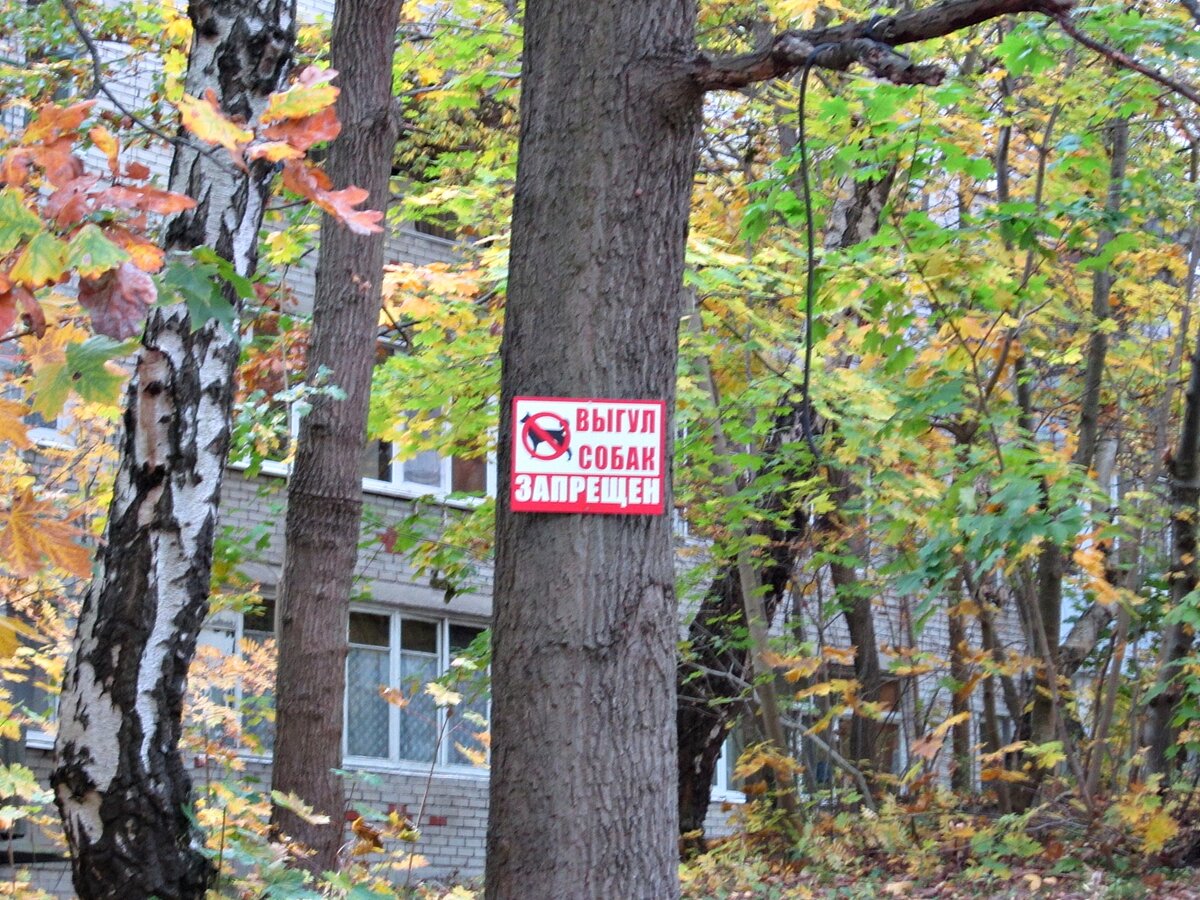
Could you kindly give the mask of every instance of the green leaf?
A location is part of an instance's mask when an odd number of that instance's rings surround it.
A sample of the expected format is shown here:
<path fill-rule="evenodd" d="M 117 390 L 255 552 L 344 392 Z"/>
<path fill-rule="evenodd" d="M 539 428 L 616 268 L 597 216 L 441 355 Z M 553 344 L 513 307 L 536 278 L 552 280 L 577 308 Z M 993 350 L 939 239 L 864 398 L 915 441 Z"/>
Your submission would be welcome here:
<path fill-rule="evenodd" d="M 32 386 L 35 396 L 32 409 L 45 417 L 54 417 L 60 412 L 72 390 L 86 401 L 114 402 L 127 375 L 111 371 L 106 364 L 113 359 L 131 354 L 139 346 L 137 341 L 120 342 L 104 336 L 94 336 L 79 344 L 67 344 L 64 362 L 46 366 L 34 375 Z"/>
<path fill-rule="evenodd" d="M 66 265 L 67 247 L 60 239 L 45 231 L 40 231 L 29 242 L 19 256 L 10 273 L 11 280 L 22 283 L 31 289 L 39 288 L 62 277 Z"/>
<path fill-rule="evenodd" d="M 129 259 L 128 253 L 107 238 L 96 224 L 88 224 L 75 234 L 67 246 L 66 266 L 81 276 L 93 278 L 117 267 Z"/>
<path fill-rule="evenodd" d="M 0 191 L 0 256 L 10 252 L 24 239 L 37 234 L 42 229 L 39 217 L 25 206 L 22 192 L 15 187 L 7 187 Z"/>
<path fill-rule="evenodd" d="M 222 292 L 220 282 L 212 268 L 202 264 L 189 264 L 183 260 L 175 259 L 169 263 L 161 279 L 165 294 L 172 294 L 184 301 L 188 308 L 192 329 L 196 330 L 211 320 L 217 320 L 227 331 L 232 332 L 235 319 L 235 311 Z"/>

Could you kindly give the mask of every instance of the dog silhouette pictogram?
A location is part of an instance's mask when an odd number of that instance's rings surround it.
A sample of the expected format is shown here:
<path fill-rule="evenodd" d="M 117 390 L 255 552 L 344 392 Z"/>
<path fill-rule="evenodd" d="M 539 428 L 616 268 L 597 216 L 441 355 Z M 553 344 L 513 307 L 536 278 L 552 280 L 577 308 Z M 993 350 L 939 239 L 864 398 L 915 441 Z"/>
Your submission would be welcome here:
<path fill-rule="evenodd" d="M 566 436 L 565 429 L 556 429 L 540 428 L 540 430 L 555 441 L 561 446 L 566 440 Z M 536 454 L 537 447 L 543 442 L 543 439 L 534 429 L 530 428 L 528 433 L 533 452 Z M 527 414 L 519 421 L 522 425 L 526 424 L 531 418 L 531 414 Z M 568 459 L 572 459 L 572 451 L 567 447 L 566 452 Z"/>

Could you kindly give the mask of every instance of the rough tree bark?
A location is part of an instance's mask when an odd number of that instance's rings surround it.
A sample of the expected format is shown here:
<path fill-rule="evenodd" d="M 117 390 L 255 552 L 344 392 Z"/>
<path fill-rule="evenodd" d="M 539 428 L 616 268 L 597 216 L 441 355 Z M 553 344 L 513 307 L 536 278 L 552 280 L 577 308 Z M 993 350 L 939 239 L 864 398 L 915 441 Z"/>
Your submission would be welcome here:
<path fill-rule="evenodd" d="M 289 482 L 284 567 L 277 604 L 279 652 L 276 688 L 277 716 L 272 788 L 297 794 L 317 812 L 331 817 L 327 825 L 314 824 L 281 807 L 273 808 L 272 825 L 314 852 L 301 863 L 316 872 L 335 868 L 344 826 L 344 789 L 336 770 L 341 766 L 348 608 L 357 553 L 363 501 L 360 462 L 366 440 L 366 424 L 380 310 L 385 233 L 358 235 L 325 214 L 322 219 L 311 338 L 306 362 L 310 374 L 327 367 L 346 399 L 314 396 L 311 412 L 301 422 L 295 462 Z M 393 44 L 401 0 L 339 0 L 335 7 L 330 55 L 341 91 L 335 107 L 343 129 L 330 148 L 326 169 L 337 188 L 355 185 L 368 190 L 367 206 L 385 210 L 398 126 L 391 93 Z"/>
<path fill-rule="evenodd" d="M 513 514 L 503 490 L 498 503 L 493 645 L 493 753 L 486 881 L 491 898 L 665 898 L 677 895 L 676 806 L 674 794 L 674 650 L 677 634 L 670 524 L 666 517 Z M 580 5 L 531 0 L 526 7 L 520 150 L 504 339 L 499 472 L 509 471 L 512 397 L 520 395 L 663 399 L 672 404 L 685 239 L 701 96 L 679 64 L 691 51 L 695 8 L 688 0 L 602 0 Z"/>
<path fill-rule="evenodd" d="M 914 12 L 781 36 L 762 54 L 714 60 L 693 51 L 694 4 L 685 0 L 564 4 L 533 0 L 526 7 L 520 151 L 502 364 L 500 472 L 510 468 L 511 398 L 522 395 L 673 399 L 684 244 L 701 92 L 787 74 L 815 55 L 817 64 L 843 68 L 856 61 L 895 81 L 934 83 L 942 77 L 937 67 L 911 64 L 891 47 L 940 35 L 1010 12 L 1064 12 L 1069 4 L 1052 0 L 958 0 Z M 504 489 L 498 501 L 493 644 L 493 757 L 486 882 L 493 897 L 676 897 L 675 807 L 672 796 L 675 613 L 669 522 L 661 517 L 512 514 Z"/>
<path fill-rule="evenodd" d="M 1196 518 L 1200 497 L 1200 337 L 1198 333 L 1192 356 L 1183 417 L 1176 449 L 1167 462 L 1171 513 L 1171 535 L 1170 604 L 1174 610 L 1200 585 L 1200 570 L 1196 558 L 1198 547 Z M 1142 744 L 1148 747 L 1146 766 L 1149 773 L 1167 773 L 1171 767 L 1167 751 L 1177 743 L 1179 731 L 1172 721 L 1182 693 L 1179 665 L 1193 645 L 1193 629 L 1182 621 L 1164 627 L 1161 641 L 1155 690 L 1142 735 Z M 1196 295 L 1198 259 L 1200 255 L 1200 234 L 1194 234 L 1191 246 L 1185 298 L 1189 311 Z"/>
<path fill-rule="evenodd" d="M 228 449 L 234 371 L 240 354 L 238 337 L 215 322 L 192 323 L 183 303 L 151 311 L 126 397 L 119 467 L 95 579 L 85 597 L 60 702 L 56 762 L 51 780 L 71 851 L 75 889 L 83 898 L 202 897 L 212 870 L 188 817 L 192 790 L 178 747 L 186 675 L 202 620 L 206 614 L 219 493 Z M 288 70 L 294 38 L 293 0 L 193 0 L 188 8 L 195 32 L 184 89 L 197 97 L 211 87 L 225 113 L 253 122 Z M 184 250 L 203 244 L 214 248 L 242 275 L 252 274 L 257 261 L 257 239 L 272 167 L 264 162 L 239 173 L 188 143 L 178 145 L 168 186 L 197 200 L 197 206 L 170 222 L 166 248 Z"/>

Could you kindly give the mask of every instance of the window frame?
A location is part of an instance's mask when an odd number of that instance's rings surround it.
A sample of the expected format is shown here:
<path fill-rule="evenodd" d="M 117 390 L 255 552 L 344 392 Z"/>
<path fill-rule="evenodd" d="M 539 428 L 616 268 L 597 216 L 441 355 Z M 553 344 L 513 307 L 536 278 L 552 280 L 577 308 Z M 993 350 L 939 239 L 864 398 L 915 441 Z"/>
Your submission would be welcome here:
<path fill-rule="evenodd" d="M 393 704 L 388 704 L 388 754 L 387 758 L 349 754 L 349 712 L 350 690 L 347 659 L 345 694 L 343 701 L 342 761 L 345 768 L 427 774 L 432 767 L 434 773 L 475 778 L 487 778 L 491 768 L 448 761 L 451 744 L 448 731 L 444 735 L 433 761 L 400 758 L 400 718 L 405 712 Z M 450 648 L 450 629 L 456 625 L 484 630 L 489 623 L 476 619 L 440 616 L 425 610 L 398 609 L 377 604 L 355 604 L 350 606 L 350 614 L 358 613 L 387 616 L 389 620 L 388 635 L 388 670 L 391 688 L 400 686 L 401 652 L 400 639 L 403 620 L 435 624 L 437 629 L 439 677 L 448 671 L 453 658 Z M 445 708 L 438 708 L 437 728 L 443 728 L 447 714 Z M 486 716 L 490 722 L 491 702 L 489 697 L 486 702 Z"/>

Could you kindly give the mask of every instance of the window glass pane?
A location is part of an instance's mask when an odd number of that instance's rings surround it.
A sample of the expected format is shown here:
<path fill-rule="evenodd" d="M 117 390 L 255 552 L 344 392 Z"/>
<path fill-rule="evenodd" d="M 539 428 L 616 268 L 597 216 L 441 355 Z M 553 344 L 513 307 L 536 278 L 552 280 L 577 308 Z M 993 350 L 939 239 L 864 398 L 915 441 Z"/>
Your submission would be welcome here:
<path fill-rule="evenodd" d="M 435 451 L 427 450 L 419 453 L 415 456 L 402 462 L 402 481 L 438 488 L 442 487 L 442 459 Z"/>
<path fill-rule="evenodd" d="M 431 761 L 435 751 L 438 726 L 438 711 L 432 698 L 424 690 L 424 685 L 438 676 L 438 662 L 436 656 L 405 651 L 400 654 L 401 676 L 401 691 L 410 701 L 400 712 L 400 758 L 408 760 Z M 406 630 L 409 623 L 403 623 Z"/>
<path fill-rule="evenodd" d="M 401 633 L 401 649 L 408 651 L 415 651 L 434 654 L 438 653 L 437 623 L 417 620 L 403 619 Z"/>
<path fill-rule="evenodd" d="M 389 684 L 389 653 L 385 650 L 370 650 L 351 647 L 347 659 L 347 751 L 349 755 L 385 758 L 389 757 L 389 705 L 379 694 L 379 686 Z"/>
<path fill-rule="evenodd" d="M 387 647 L 389 643 L 390 624 L 388 616 L 359 613 L 351 613 L 349 619 L 349 640 L 351 644 L 358 644 L 382 647 Z"/>
<path fill-rule="evenodd" d="M 449 645 L 451 660 L 458 653 L 466 649 L 484 629 L 473 626 L 450 624 L 449 629 Z"/>
<path fill-rule="evenodd" d="M 392 447 L 390 443 L 378 440 L 369 440 L 365 446 L 361 460 L 361 477 L 386 481 L 391 481 L 392 453 Z"/>
<path fill-rule="evenodd" d="M 485 494 L 486 490 L 486 460 L 482 458 L 469 458 L 453 457 L 452 462 L 452 491 L 457 492 Z"/>
<path fill-rule="evenodd" d="M 269 687 L 244 684 L 242 702 L 243 735 L 247 746 L 256 752 L 270 752 L 274 746 L 275 723 L 274 718 L 274 693 Z M 275 606 L 273 601 L 267 600 L 258 609 L 243 616 L 243 635 L 244 649 L 250 653 L 260 653 L 264 644 L 274 639 L 274 620 Z"/>

